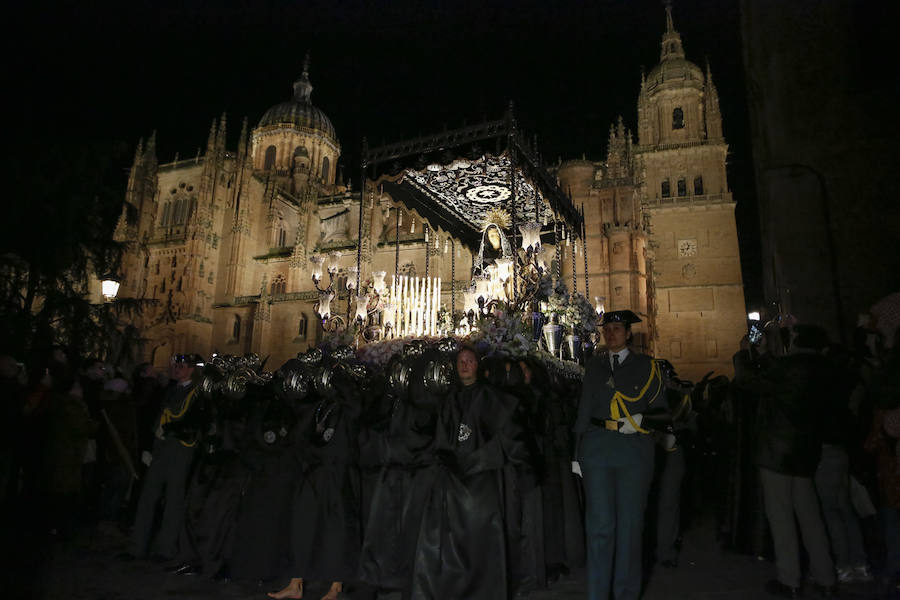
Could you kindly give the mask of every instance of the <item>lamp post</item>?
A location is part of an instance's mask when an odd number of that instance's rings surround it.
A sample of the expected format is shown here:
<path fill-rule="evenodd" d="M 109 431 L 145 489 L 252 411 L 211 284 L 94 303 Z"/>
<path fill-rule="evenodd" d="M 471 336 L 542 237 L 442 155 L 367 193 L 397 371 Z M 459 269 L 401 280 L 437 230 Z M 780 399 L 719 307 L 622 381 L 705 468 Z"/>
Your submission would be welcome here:
<path fill-rule="evenodd" d="M 101 278 L 101 293 L 105 302 L 113 302 L 117 296 L 120 285 L 120 280 L 116 275 L 108 274 Z"/>

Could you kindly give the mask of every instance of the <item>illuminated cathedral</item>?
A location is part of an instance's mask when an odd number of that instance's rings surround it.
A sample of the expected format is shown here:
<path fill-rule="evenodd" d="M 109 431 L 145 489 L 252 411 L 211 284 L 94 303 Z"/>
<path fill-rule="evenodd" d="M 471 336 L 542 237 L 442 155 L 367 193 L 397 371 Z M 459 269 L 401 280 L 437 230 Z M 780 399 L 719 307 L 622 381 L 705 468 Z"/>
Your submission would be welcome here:
<path fill-rule="evenodd" d="M 161 367 L 174 352 L 258 354 L 275 366 L 321 340 L 324 331 L 314 308 L 320 297 L 311 275 L 311 257 L 332 254 L 336 313 L 349 313 L 355 283 L 371 282 L 374 273 L 441 278 L 440 306 L 462 310 L 479 249 L 485 215 L 502 205 L 514 221 L 539 223 L 549 267 L 559 278 L 608 310 L 633 309 L 642 319 L 634 340 L 639 349 L 670 359 L 682 377 L 698 379 L 710 371 L 731 375 L 731 358 L 745 329 L 746 317 L 732 195 L 725 176 L 727 151 L 717 93 L 708 64 L 704 70 L 687 59 L 668 7 L 659 63 L 640 80 L 636 141 L 621 119 L 610 128 L 607 156 L 601 160 L 569 160 L 548 167 L 516 128 L 512 111 L 499 120 L 376 148 L 364 148 L 364 177 L 356 184 L 337 181 L 336 168 L 343 148 L 327 114 L 313 104 L 308 60 L 293 87 L 291 99 L 270 107 L 253 127 L 244 119 L 237 148 L 226 148 L 226 116 L 213 121 L 205 150 L 194 158 L 158 163 L 153 136 L 137 149 L 115 238 L 129 243 L 122 267 L 120 296 L 155 300 L 134 322 L 146 339 L 144 358 Z"/>

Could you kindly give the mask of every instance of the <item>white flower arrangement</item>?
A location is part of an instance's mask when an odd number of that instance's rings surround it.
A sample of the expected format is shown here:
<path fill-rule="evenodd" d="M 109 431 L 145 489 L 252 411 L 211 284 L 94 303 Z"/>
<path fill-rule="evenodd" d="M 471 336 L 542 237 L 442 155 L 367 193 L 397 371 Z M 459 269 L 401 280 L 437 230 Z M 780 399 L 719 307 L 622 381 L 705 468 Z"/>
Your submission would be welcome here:
<path fill-rule="evenodd" d="M 511 358 L 523 358 L 535 350 L 536 346 L 530 337 L 530 326 L 523 321 L 522 314 L 518 313 L 506 313 L 496 310 L 491 314 L 485 317 L 478 325 L 478 329 L 471 333 L 466 339 L 478 348 L 487 356 L 501 356 Z"/>
<path fill-rule="evenodd" d="M 582 336 L 594 332 L 599 322 L 597 313 L 587 298 L 581 294 L 574 293 L 569 296 L 563 313 L 560 318 L 561 323 L 567 327 L 573 334 Z"/>
<path fill-rule="evenodd" d="M 331 350 L 343 346 L 351 346 L 355 344 L 356 336 L 358 332 L 355 325 L 347 328 L 340 328 L 330 331 L 325 331 L 320 347 L 326 350 Z"/>
<path fill-rule="evenodd" d="M 438 324 L 438 330 L 441 335 L 445 335 L 452 334 L 455 330 L 456 324 L 462 317 L 462 313 L 458 310 L 456 320 L 454 320 L 454 315 L 452 315 L 446 305 L 442 305 L 438 312 L 437 318 Z"/>
<path fill-rule="evenodd" d="M 387 364 L 391 357 L 401 352 L 404 345 L 411 340 L 409 338 L 395 338 L 374 342 L 366 344 L 359 349 L 357 353 L 360 362 L 367 365 L 381 367 Z"/>
<path fill-rule="evenodd" d="M 562 322 L 568 309 L 569 301 L 569 295 L 565 283 L 560 279 L 553 288 L 546 301 L 546 306 L 543 311 L 551 322 Z"/>

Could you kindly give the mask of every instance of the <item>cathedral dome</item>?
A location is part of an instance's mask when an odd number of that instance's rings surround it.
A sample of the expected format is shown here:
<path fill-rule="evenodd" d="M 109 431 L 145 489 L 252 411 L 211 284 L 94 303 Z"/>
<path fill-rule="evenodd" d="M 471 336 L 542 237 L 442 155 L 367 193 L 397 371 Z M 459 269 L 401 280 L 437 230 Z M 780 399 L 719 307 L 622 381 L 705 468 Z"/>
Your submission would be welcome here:
<path fill-rule="evenodd" d="M 302 75 L 293 85 L 293 97 L 291 101 L 283 102 L 272 107 L 264 113 L 258 125 L 258 129 L 284 126 L 311 129 L 320 132 L 332 140 L 337 140 L 336 132 L 330 120 L 321 109 L 313 105 L 310 98 L 313 88 L 310 82 L 308 73 L 309 61 L 307 56 Z"/>
<path fill-rule="evenodd" d="M 674 28 L 670 2 L 666 7 L 666 30 L 662 36 L 660 61 L 650 72 L 646 77 L 646 84 L 651 88 L 670 82 L 696 82 L 697 86 L 702 86 L 704 81 L 703 71 L 695 64 L 686 59 L 680 34 Z"/>
<path fill-rule="evenodd" d="M 259 128 L 274 126 L 295 126 L 319 131 L 332 139 L 336 139 L 336 132 L 331 122 L 324 112 L 310 102 L 299 102 L 295 100 L 281 103 L 272 107 L 264 113 L 258 125 Z"/>
<path fill-rule="evenodd" d="M 694 63 L 682 57 L 672 56 L 665 59 L 654 67 L 647 76 L 647 84 L 652 87 L 666 82 L 677 81 L 693 81 L 700 85 L 704 83 L 704 74 L 700 67 Z"/>

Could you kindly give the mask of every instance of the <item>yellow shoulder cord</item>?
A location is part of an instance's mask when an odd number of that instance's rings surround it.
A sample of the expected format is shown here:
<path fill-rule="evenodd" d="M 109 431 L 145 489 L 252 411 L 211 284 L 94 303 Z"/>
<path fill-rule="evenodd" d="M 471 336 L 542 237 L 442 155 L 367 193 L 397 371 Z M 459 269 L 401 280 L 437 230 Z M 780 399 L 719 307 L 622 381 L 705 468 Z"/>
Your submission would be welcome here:
<path fill-rule="evenodd" d="M 651 361 L 651 369 L 647 380 L 638 395 L 634 397 L 630 397 L 619 391 L 615 392 L 610 404 L 610 413 L 613 420 L 618 420 L 624 412 L 625 417 L 636 431 L 640 433 L 649 434 L 649 431 L 640 427 L 633 418 L 627 409 L 625 401 L 633 403 L 642 399 L 648 391 L 655 379 L 659 381 L 654 396 L 654 400 L 662 386 L 662 381 L 659 372 L 659 368 L 656 361 Z"/>
<path fill-rule="evenodd" d="M 190 406 L 192 400 L 197 388 L 195 387 L 186 396 L 178 413 L 174 413 L 168 408 L 164 408 L 159 424 L 164 425 L 172 421 L 182 418 L 186 413 Z M 179 440 L 181 444 L 187 447 L 192 447 L 196 445 L 196 441 L 189 443 Z"/>

